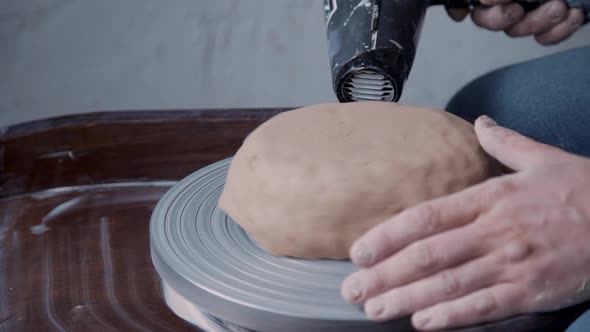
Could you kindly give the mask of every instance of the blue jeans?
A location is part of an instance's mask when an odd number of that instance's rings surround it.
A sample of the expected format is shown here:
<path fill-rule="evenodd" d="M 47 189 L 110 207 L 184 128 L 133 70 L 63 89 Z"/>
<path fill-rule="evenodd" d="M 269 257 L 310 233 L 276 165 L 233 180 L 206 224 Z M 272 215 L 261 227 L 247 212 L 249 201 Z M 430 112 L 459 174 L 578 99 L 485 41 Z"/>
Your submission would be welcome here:
<path fill-rule="evenodd" d="M 446 109 L 472 123 L 479 116 L 484 114 L 490 116 L 502 125 L 541 142 L 555 146 L 575 154 L 590 157 L 590 46 L 562 52 L 502 68 L 487 74 L 468 84 L 452 98 Z M 590 311 L 587 311 L 570 326 L 567 332 L 590 332 Z"/>
<path fill-rule="evenodd" d="M 483 114 L 490 116 L 501 125 L 508 127 L 536 140 L 559 147 L 570 152 L 590 157 L 590 46 L 587 46 L 547 56 L 499 69 L 483 76 L 470 83 L 454 96 L 447 107 L 448 111 L 470 121 Z"/>

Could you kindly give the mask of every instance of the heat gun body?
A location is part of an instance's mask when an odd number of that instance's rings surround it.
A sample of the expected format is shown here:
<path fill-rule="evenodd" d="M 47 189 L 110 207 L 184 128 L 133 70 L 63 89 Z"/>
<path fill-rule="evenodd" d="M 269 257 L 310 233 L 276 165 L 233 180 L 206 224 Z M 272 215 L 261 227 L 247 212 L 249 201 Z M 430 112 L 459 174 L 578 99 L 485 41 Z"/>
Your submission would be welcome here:
<path fill-rule="evenodd" d="M 471 7 L 480 6 L 479 0 L 325 0 L 325 14 L 329 54 L 334 92 L 340 102 L 371 101 L 397 102 L 401 97 L 405 83 L 408 78 L 413 65 L 425 15 L 428 8 L 434 5 L 443 5 L 451 7 Z M 569 6 L 584 9 L 587 18 L 590 11 L 590 0 L 566 0 Z M 548 0 L 522 0 L 518 1 L 526 11 L 532 10 Z"/>

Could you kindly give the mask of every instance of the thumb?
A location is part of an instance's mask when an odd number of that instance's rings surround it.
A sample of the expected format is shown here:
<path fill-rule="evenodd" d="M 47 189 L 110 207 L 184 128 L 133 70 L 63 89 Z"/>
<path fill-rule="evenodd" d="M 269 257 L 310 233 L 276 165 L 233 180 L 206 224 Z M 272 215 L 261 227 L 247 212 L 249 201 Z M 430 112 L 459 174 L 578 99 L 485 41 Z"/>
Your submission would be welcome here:
<path fill-rule="evenodd" d="M 527 168 L 533 167 L 537 165 L 558 162 L 571 154 L 559 149 L 533 140 L 505 127 L 498 126 L 495 121 L 486 116 L 481 116 L 475 122 L 475 131 L 482 148 L 489 154 L 503 164 L 513 170 L 518 171 Z"/>

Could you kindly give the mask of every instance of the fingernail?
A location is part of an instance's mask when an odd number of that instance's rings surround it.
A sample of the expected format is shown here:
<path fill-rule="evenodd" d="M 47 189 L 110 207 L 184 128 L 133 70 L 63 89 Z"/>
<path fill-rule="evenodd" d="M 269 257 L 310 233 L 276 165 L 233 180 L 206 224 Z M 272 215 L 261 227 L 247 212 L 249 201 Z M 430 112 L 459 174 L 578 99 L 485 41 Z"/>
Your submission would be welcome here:
<path fill-rule="evenodd" d="M 373 257 L 373 252 L 366 247 L 365 245 L 361 244 L 354 246 L 351 257 L 353 262 L 354 263 L 358 265 L 368 265 L 372 263 Z"/>
<path fill-rule="evenodd" d="M 420 327 L 422 328 L 426 328 L 430 330 L 440 330 L 448 327 L 449 323 L 448 317 L 439 314 L 434 316 L 427 314 L 423 314 L 427 318 L 427 322 L 424 323 L 424 327 Z"/>
<path fill-rule="evenodd" d="M 575 27 L 576 28 L 580 26 L 584 23 L 584 18 L 583 14 L 579 15 L 571 15 L 574 17 L 569 18 L 569 23 L 571 27 Z"/>
<path fill-rule="evenodd" d="M 505 14 L 505 20 L 510 23 L 514 22 L 516 19 L 516 15 L 515 10 L 508 10 Z"/>
<path fill-rule="evenodd" d="M 370 319 L 378 319 L 382 317 L 384 313 L 384 308 L 385 310 L 384 304 L 381 300 L 377 299 L 373 299 L 369 301 L 368 301 L 365 307 L 365 311 L 367 315 Z"/>
<path fill-rule="evenodd" d="M 511 6 L 510 8 L 509 6 L 505 12 L 505 18 L 508 23 L 512 23 L 516 21 L 520 18 L 521 14 L 521 9 L 517 6 Z"/>
<path fill-rule="evenodd" d="M 482 124 L 485 128 L 489 128 L 497 126 L 497 123 L 491 118 L 485 115 L 481 116 L 480 120 Z"/>
<path fill-rule="evenodd" d="M 546 10 L 546 12 L 552 22 L 556 22 L 561 20 L 563 18 L 564 14 L 563 7 L 561 7 L 559 3 L 552 3 Z"/>
<path fill-rule="evenodd" d="M 431 319 L 429 315 L 427 313 L 419 312 L 414 315 L 414 323 L 416 328 L 421 329 L 427 328 L 429 324 Z"/>
<path fill-rule="evenodd" d="M 361 290 L 358 280 L 355 278 L 350 278 L 344 282 L 343 289 L 343 296 L 347 302 L 357 302 L 360 298 L 362 293 Z"/>

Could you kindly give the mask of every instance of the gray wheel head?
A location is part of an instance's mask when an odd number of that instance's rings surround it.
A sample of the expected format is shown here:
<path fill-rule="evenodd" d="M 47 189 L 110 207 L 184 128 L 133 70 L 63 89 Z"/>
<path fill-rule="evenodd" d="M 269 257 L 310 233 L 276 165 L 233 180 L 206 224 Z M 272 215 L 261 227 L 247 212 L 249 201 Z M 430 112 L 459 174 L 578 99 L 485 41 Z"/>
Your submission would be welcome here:
<path fill-rule="evenodd" d="M 181 181 L 168 191 L 158 203 L 152 215 L 150 227 L 151 255 L 154 265 L 163 282 L 204 312 L 225 322 L 255 331 L 265 332 L 334 331 L 346 332 L 399 331 L 413 331 L 409 320 L 380 324 L 369 321 L 360 307 L 348 304 L 340 296 L 340 285 L 343 279 L 357 268 L 350 262 L 325 260 L 311 261 L 272 256 L 255 243 L 242 228 L 217 207 L 218 198 L 221 194 L 231 159 L 226 159 L 199 170 Z"/>

